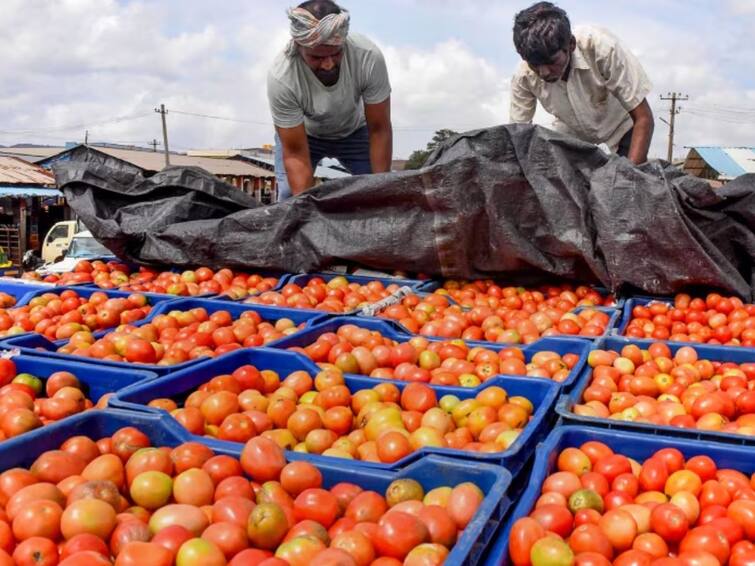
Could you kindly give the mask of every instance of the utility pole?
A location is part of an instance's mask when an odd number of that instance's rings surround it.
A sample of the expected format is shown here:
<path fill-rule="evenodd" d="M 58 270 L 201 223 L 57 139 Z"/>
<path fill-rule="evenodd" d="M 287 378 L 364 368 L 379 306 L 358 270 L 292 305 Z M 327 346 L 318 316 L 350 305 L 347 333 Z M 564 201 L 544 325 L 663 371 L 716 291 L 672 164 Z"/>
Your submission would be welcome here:
<path fill-rule="evenodd" d="M 673 151 L 675 127 L 675 116 L 682 110 L 676 106 L 677 101 L 685 101 L 689 100 L 689 97 L 676 92 L 671 92 L 665 97 L 661 95 L 660 98 L 663 101 L 671 101 L 670 118 L 668 122 L 661 118 L 665 122 L 669 125 L 669 136 L 667 157 L 667 161 L 672 162 L 673 156 Z"/>
<path fill-rule="evenodd" d="M 166 167 L 170 165 L 168 138 L 167 128 L 166 121 L 166 116 L 168 112 L 165 108 L 165 104 L 161 104 L 159 109 L 155 108 L 155 112 L 161 114 L 162 128 L 164 144 L 165 165 Z"/>
<path fill-rule="evenodd" d="M 151 145 L 153 148 L 153 152 L 156 152 L 156 147 L 161 144 L 155 139 L 154 139 L 150 142 L 148 142 L 148 145 Z"/>

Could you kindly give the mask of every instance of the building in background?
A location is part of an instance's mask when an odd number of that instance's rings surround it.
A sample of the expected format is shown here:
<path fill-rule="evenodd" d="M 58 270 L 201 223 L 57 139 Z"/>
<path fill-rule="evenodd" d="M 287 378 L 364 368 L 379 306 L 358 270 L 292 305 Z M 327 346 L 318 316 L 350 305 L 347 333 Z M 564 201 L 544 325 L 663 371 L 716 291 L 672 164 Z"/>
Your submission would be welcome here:
<path fill-rule="evenodd" d="M 44 237 L 51 226 L 60 221 L 70 219 L 70 210 L 66 205 L 62 193 L 56 189 L 53 175 L 41 167 L 16 156 L 0 155 L 0 245 L 13 265 L 18 266 L 25 252 L 30 249 L 39 251 Z"/>
<path fill-rule="evenodd" d="M 755 147 L 692 146 L 688 148 L 689 152 L 681 168 L 685 173 L 711 181 L 716 181 L 724 183 L 746 173 L 755 173 Z"/>

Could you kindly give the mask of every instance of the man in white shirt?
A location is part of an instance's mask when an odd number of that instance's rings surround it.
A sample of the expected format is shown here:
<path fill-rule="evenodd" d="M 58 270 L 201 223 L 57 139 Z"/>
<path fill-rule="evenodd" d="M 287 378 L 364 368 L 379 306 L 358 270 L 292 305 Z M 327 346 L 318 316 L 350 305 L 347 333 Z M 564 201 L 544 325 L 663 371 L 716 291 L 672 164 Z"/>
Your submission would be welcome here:
<path fill-rule="evenodd" d="M 392 156 L 392 130 L 390 114 L 390 85 L 383 55 L 377 46 L 364 36 L 349 32 L 349 13 L 331 0 L 310 0 L 289 11 L 291 41 L 285 50 L 277 56 L 268 74 L 267 83 L 268 97 L 276 133 L 275 167 L 280 201 L 314 186 L 313 172 L 322 158 L 337 158 L 353 175 L 390 171 Z"/>
<path fill-rule="evenodd" d="M 510 121 L 517 123 L 531 123 L 538 102 L 556 118 L 555 129 L 595 144 L 605 143 L 610 149 L 638 164 L 645 162 L 654 127 L 653 115 L 646 98 L 651 89 L 650 81 L 636 57 L 608 31 L 593 27 L 576 28 L 573 35 L 567 13 L 549 2 L 539 2 L 515 15 L 514 44 L 523 60 L 511 81 Z"/>

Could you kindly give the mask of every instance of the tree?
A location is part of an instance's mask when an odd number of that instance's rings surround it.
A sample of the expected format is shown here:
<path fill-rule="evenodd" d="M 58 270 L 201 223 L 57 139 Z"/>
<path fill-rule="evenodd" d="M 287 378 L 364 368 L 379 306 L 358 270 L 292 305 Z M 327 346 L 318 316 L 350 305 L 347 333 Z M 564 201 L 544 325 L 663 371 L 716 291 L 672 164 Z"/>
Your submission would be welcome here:
<path fill-rule="evenodd" d="M 415 150 L 409 157 L 405 166 L 405 170 L 418 169 L 422 167 L 429 156 L 435 149 L 444 143 L 444 142 L 457 134 L 455 131 L 448 129 L 440 129 L 435 132 L 431 140 L 427 145 L 425 150 Z"/>

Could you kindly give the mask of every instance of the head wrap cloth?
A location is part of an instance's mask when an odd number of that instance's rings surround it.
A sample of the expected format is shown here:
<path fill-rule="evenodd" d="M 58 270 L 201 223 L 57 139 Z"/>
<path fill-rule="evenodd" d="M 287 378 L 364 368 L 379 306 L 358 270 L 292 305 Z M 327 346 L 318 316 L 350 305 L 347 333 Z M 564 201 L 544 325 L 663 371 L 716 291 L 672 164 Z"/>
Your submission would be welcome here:
<path fill-rule="evenodd" d="M 290 31 L 292 39 L 288 49 L 289 54 L 293 55 L 296 51 L 297 45 L 309 48 L 322 45 L 335 46 L 343 46 L 348 34 L 350 17 L 349 12 L 342 8 L 339 14 L 330 14 L 319 20 L 306 9 L 297 7 L 287 10 L 290 22 Z"/>

